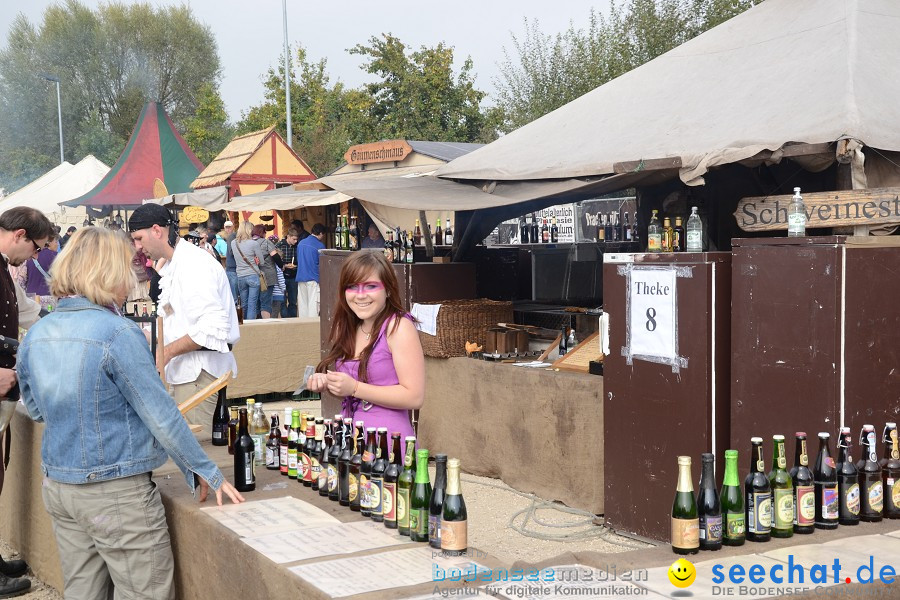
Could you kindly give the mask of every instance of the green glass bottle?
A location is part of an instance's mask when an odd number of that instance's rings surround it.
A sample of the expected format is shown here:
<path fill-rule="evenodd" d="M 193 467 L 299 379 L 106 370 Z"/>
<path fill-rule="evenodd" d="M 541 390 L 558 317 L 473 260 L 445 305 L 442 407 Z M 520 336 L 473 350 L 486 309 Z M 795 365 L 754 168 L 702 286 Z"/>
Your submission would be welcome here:
<path fill-rule="evenodd" d="M 773 449 L 772 468 L 769 473 L 768 477 L 773 497 L 773 515 L 771 531 L 771 536 L 782 538 L 793 537 L 794 509 L 793 485 L 790 475 L 786 469 L 785 440 L 784 435 L 774 435 L 773 440 Z"/>
<path fill-rule="evenodd" d="M 751 457 L 751 468 L 745 482 L 746 539 L 755 542 L 764 542 L 769 540 L 771 536 L 772 508 L 772 496 L 770 483 L 764 472 L 764 464 L 762 447 L 763 441 L 761 437 L 752 437 L 751 441 L 752 446 Z"/>
<path fill-rule="evenodd" d="M 699 518 L 696 500 L 691 479 L 691 458 L 687 456 L 679 456 L 677 460 L 678 464 L 678 475 L 676 493 L 673 504 L 671 523 L 671 540 L 673 551 L 678 554 L 693 554 L 699 552 Z"/>
<path fill-rule="evenodd" d="M 725 451 L 725 471 L 722 489 L 720 495 L 721 508 L 724 519 L 723 544 L 730 546 L 739 546 L 745 543 L 745 518 L 743 498 L 738 476 L 738 451 L 731 449 Z"/>
<path fill-rule="evenodd" d="M 428 524 L 431 493 L 431 485 L 429 477 L 428 464 L 429 450 L 420 448 L 416 453 L 417 465 L 414 485 L 410 502 L 410 537 L 413 542 L 428 542 Z"/>
<path fill-rule="evenodd" d="M 299 410 L 292 410 L 292 416 L 291 427 L 288 439 L 288 476 L 293 479 L 297 479 L 298 475 L 298 444 L 300 424 L 300 415 Z"/>
<path fill-rule="evenodd" d="M 397 489 L 397 513 L 398 533 L 402 535 L 410 535 L 410 530 L 409 524 L 410 520 L 410 505 L 411 493 L 414 483 L 416 471 L 414 467 L 416 438 L 412 436 L 405 437 L 406 447 L 403 462 L 404 467 L 398 478 Z"/>

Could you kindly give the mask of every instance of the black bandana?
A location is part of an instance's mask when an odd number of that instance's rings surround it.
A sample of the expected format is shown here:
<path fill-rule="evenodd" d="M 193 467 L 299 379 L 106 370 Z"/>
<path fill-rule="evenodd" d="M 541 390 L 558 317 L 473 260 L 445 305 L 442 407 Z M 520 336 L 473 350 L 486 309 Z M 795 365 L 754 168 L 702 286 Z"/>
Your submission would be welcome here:
<path fill-rule="evenodd" d="M 150 203 L 139 206 L 129 218 L 128 224 L 129 230 L 133 232 L 142 229 L 146 229 L 150 228 L 154 225 L 158 225 L 162 227 L 170 227 L 177 224 L 170 211 L 161 205 Z"/>

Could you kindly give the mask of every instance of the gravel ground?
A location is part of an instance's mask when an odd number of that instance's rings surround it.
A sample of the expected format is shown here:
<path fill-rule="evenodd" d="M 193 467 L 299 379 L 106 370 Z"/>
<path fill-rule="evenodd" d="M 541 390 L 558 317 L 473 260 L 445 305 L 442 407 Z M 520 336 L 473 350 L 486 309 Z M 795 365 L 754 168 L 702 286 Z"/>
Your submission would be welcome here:
<path fill-rule="evenodd" d="M 36 578 L 30 570 L 26 576 L 32 583 L 31 589 L 28 593 L 17 597 L 30 600 L 62 600 L 63 596 L 53 588 L 45 584 Z M 15 559 L 20 558 L 17 551 L 9 546 L 5 541 L 0 540 L 0 555 L 5 559 Z"/>

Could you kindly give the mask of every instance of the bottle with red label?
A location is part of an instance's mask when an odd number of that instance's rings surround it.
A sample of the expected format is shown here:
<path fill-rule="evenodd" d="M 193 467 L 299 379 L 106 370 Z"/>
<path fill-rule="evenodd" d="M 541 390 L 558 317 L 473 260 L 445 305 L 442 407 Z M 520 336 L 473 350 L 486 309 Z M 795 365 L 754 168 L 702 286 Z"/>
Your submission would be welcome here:
<path fill-rule="evenodd" d="M 366 432 L 367 436 L 365 449 L 362 455 L 361 460 L 359 485 L 360 501 L 360 512 L 363 517 L 371 517 L 371 480 L 372 470 L 376 456 L 376 428 L 370 426 Z"/>
<path fill-rule="evenodd" d="M 860 520 L 859 516 L 861 503 L 858 472 L 852 460 L 851 450 L 852 446 L 852 437 L 849 427 L 842 427 L 840 431 L 839 452 L 837 466 L 837 473 L 839 496 L 839 525 L 858 525 Z"/>
<path fill-rule="evenodd" d="M 827 432 L 819 432 L 818 436 L 819 440 L 819 450 L 814 470 L 815 514 L 815 527 L 821 529 L 834 529 L 838 527 L 839 511 L 839 499 L 836 467 L 834 459 L 831 455 L 829 445 L 831 435 Z"/>
<path fill-rule="evenodd" d="M 400 439 L 401 435 L 398 431 L 391 434 L 392 444 L 392 448 L 390 456 L 390 462 L 385 470 L 383 479 L 382 500 L 382 509 L 385 528 L 398 529 L 397 512 L 397 483 L 401 468 L 401 444 Z"/>
<path fill-rule="evenodd" d="M 805 432 L 795 432 L 795 458 L 794 465 L 789 472 L 792 480 L 794 492 L 794 522 L 793 529 L 795 533 L 802 534 L 814 533 L 816 512 L 816 498 L 813 474 L 808 465 L 807 436 Z"/>

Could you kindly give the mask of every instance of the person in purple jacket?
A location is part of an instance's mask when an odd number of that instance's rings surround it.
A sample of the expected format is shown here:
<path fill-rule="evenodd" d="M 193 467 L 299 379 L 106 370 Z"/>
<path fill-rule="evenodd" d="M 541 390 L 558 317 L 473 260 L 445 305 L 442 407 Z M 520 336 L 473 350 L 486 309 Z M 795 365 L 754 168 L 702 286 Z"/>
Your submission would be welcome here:
<path fill-rule="evenodd" d="M 308 380 L 308 389 L 318 392 L 325 390 L 343 399 L 342 413 L 346 417 L 364 421 L 366 427 L 386 427 L 389 433 L 398 432 L 402 437 L 414 435 L 409 413 L 422 407 L 424 400 L 424 355 L 413 318 L 402 307 L 397 279 L 391 266 L 381 252 L 361 251 L 345 261 L 340 274 L 338 296 L 330 335 L 331 349 Z"/>

